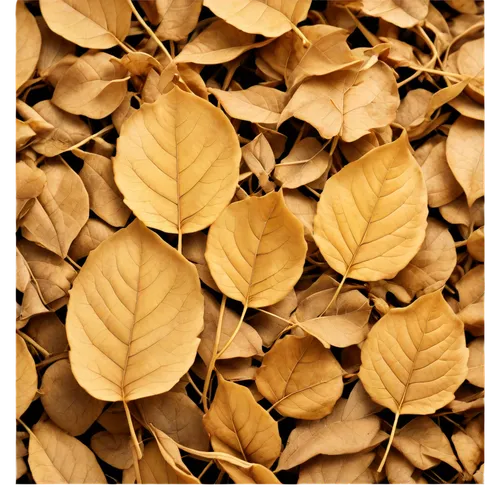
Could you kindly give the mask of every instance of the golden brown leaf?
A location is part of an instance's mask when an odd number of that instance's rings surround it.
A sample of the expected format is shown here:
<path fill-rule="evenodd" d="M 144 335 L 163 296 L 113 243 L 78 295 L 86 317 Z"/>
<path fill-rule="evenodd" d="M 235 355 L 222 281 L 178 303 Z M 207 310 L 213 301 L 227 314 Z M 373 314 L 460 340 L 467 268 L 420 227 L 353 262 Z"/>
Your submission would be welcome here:
<path fill-rule="evenodd" d="M 159 25 L 155 31 L 155 33 L 160 40 L 171 40 L 178 41 L 188 36 L 192 30 L 196 27 L 202 6 L 204 0 L 156 0 L 155 3 L 157 17 L 154 19 L 154 23 Z M 152 2 L 140 2 L 146 4 Z"/>
<path fill-rule="evenodd" d="M 346 277 L 370 281 L 392 278 L 411 261 L 424 240 L 427 214 L 427 196 L 421 169 L 411 155 L 407 137 L 404 132 L 399 139 L 369 152 L 359 160 L 349 164 L 327 181 L 318 205 L 318 212 L 314 221 L 314 238 L 323 255 L 331 267 Z"/>
<path fill-rule="evenodd" d="M 225 380 L 219 374 L 217 391 L 212 405 L 203 418 L 204 425 L 212 440 L 212 444 L 215 451 L 224 451 L 217 448 L 214 438 L 222 443 L 225 447 L 229 447 L 233 453 L 247 461 L 270 467 L 279 456 L 281 449 L 281 441 L 278 430 L 278 425 L 266 411 L 256 403 L 251 393 L 247 388 Z"/>
<path fill-rule="evenodd" d="M 261 394 L 272 403 L 274 408 L 282 415 L 299 419 L 310 420 L 320 419 L 331 413 L 335 403 L 341 396 L 343 388 L 341 367 L 331 352 L 323 347 L 316 339 L 310 336 L 299 338 L 292 336 L 288 336 L 275 343 L 273 347 L 264 357 L 256 376 L 256 384 Z"/>
<path fill-rule="evenodd" d="M 62 429 L 72 436 L 78 436 L 87 431 L 100 415 L 104 407 L 105 403 L 94 398 L 79 386 L 74 377 L 68 360 L 60 360 L 48 367 L 43 376 L 40 390 L 42 405 L 52 421 Z"/>
<path fill-rule="evenodd" d="M 301 275 L 306 252 L 306 244 L 304 239 L 302 225 L 285 206 L 282 191 L 270 193 L 262 198 L 250 197 L 230 205 L 210 228 L 207 244 L 206 259 L 212 275 L 219 288 L 229 297 L 242 302 L 245 307 L 264 307 L 277 303 L 289 293 Z"/>
<path fill-rule="evenodd" d="M 20 418 L 30 405 L 37 392 L 37 383 L 38 379 L 34 361 L 27 347 L 26 343 L 21 336 L 16 335 L 16 418 Z"/>
<path fill-rule="evenodd" d="M 127 36 L 130 28 L 131 18 L 131 10 L 126 0 L 87 0 L 76 2 L 72 0 L 40 0 L 40 6 L 42 14 L 50 29 L 64 38 L 84 47 L 95 49 L 106 49 L 116 45 Z"/>
<path fill-rule="evenodd" d="M 484 361 L 485 356 L 484 349 L 484 338 L 476 338 L 468 345 L 470 356 L 469 354 L 467 380 L 476 386 L 484 388 L 485 384 Z"/>
<path fill-rule="evenodd" d="M 146 225 L 171 233 L 188 233 L 198 231 L 210 225 L 230 201 L 236 188 L 241 153 L 238 140 L 231 124 L 221 111 L 203 99 L 186 93 L 175 87 L 151 105 L 145 104 L 124 123 L 117 144 L 117 153 L 113 163 L 116 184 L 124 196 L 124 202 Z"/>
<path fill-rule="evenodd" d="M 88 256 L 90 252 L 98 247 L 100 243 L 114 234 L 116 230 L 98 219 L 89 219 L 71 245 L 68 254 L 74 261 L 77 261 L 84 257 Z"/>
<path fill-rule="evenodd" d="M 107 484 L 106 479 L 94 455 L 85 445 L 75 438 L 65 433 L 50 421 L 39 421 L 33 428 L 30 436 L 28 462 L 34 481 L 38 484 Z"/>
<path fill-rule="evenodd" d="M 101 431 L 92 436 L 90 444 L 92 449 L 99 458 L 108 464 L 118 469 L 126 469 L 133 466 L 133 451 L 131 444 L 130 436 L 126 434 L 112 434 L 106 431 Z"/>
<path fill-rule="evenodd" d="M 459 294 L 459 310 L 458 317 L 464 322 L 466 330 L 477 336 L 484 334 L 484 302 L 485 282 L 484 265 L 478 265 L 464 275 L 456 285 L 456 288 Z"/>
<path fill-rule="evenodd" d="M 402 28 L 409 28 L 414 26 L 427 17 L 429 6 L 429 0 L 362 0 L 363 11 L 367 14 L 371 16 L 379 17 Z"/>
<path fill-rule="evenodd" d="M 65 327 L 55 313 L 48 313 L 32 318 L 25 329 L 26 333 L 51 354 L 56 354 L 64 352 L 68 346 L 66 335 Z"/>
<path fill-rule="evenodd" d="M 467 249 L 471 257 L 477 261 L 484 262 L 485 258 L 485 246 L 484 225 L 471 234 L 467 241 Z"/>

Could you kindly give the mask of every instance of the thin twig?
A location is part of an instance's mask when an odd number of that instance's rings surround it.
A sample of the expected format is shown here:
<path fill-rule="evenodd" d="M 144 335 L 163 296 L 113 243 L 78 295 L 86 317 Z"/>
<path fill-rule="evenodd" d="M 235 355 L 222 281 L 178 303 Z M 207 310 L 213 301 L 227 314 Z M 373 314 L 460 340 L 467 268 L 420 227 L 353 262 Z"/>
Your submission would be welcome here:
<path fill-rule="evenodd" d="M 17 334 L 23 338 L 26 342 L 31 344 L 36 350 L 46 358 L 50 357 L 50 353 L 36 342 L 36 341 L 23 332 L 19 330 L 16 330 Z"/>

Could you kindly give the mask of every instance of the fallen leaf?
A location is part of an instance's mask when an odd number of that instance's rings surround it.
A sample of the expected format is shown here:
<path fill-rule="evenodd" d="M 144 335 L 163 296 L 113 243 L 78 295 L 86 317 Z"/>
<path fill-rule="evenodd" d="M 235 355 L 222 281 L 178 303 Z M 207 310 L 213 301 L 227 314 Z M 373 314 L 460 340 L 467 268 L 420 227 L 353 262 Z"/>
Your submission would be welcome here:
<path fill-rule="evenodd" d="M 30 436 L 28 462 L 35 483 L 40 484 L 107 484 L 106 479 L 93 453 L 85 445 L 75 438 L 65 433 L 50 421 L 39 421 L 33 428 Z"/>
<path fill-rule="evenodd" d="M 91 251 L 96 249 L 99 245 L 102 242 L 114 234 L 116 230 L 98 219 L 89 219 L 71 245 L 68 254 L 75 262 L 82 258 L 87 257 Z"/>
<path fill-rule="evenodd" d="M 367 392 L 374 401 L 388 408 L 397 415 L 412 414 L 429 414 L 444 406 L 453 400 L 455 391 L 465 379 L 467 372 L 468 351 L 466 347 L 463 326 L 444 299 L 440 290 L 421 297 L 408 307 L 404 308 L 392 309 L 373 326 L 362 348 L 361 356 L 362 362 L 359 376 Z"/>
<path fill-rule="evenodd" d="M 130 436 L 126 434 L 112 434 L 106 431 L 102 431 L 93 435 L 90 444 L 92 449 L 100 459 L 113 467 L 120 469 L 126 469 L 133 466 L 133 451 L 130 445 Z"/>
<path fill-rule="evenodd" d="M 457 453 L 457 456 L 467 472 L 472 475 L 476 472 L 480 463 L 485 459 L 481 450 L 472 438 L 462 431 L 457 429 L 454 433 L 451 438 Z"/>
<path fill-rule="evenodd" d="M 127 90 L 127 69 L 120 64 L 119 60 L 103 52 L 88 52 L 79 58 L 65 73 L 57 84 L 51 101 L 60 108 L 72 114 L 85 116 L 95 119 L 100 119 L 109 115 L 118 108 L 125 97 Z"/>
<path fill-rule="evenodd" d="M 462 277 L 455 286 L 459 294 L 459 310 L 458 317 L 464 322 L 466 330 L 477 336 L 484 334 L 484 296 L 485 286 L 484 265 L 478 265 L 471 270 Z"/>
<path fill-rule="evenodd" d="M 370 16 L 379 17 L 401 28 L 410 28 L 414 26 L 425 19 L 428 13 L 429 5 L 429 0 L 362 0 L 363 11 Z"/>
<path fill-rule="evenodd" d="M 369 133 L 372 129 L 390 124 L 396 118 L 396 111 L 399 105 L 399 97 L 397 93 L 396 81 L 389 67 L 382 62 L 378 62 L 367 70 L 351 69 L 339 71 L 323 76 L 313 77 L 301 84 L 282 112 L 278 126 L 293 116 L 309 123 L 316 129 L 323 138 L 329 139 L 339 134 L 344 141 L 352 142 Z"/>
<path fill-rule="evenodd" d="M 422 173 L 417 163 L 411 155 L 406 135 L 404 132 L 399 139 L 369 152 L 358 161 L 349 164 L 327 181 L 318 205 L 318 211 L 314 221 L 314 238 L 328 264 L 345 277 L 370 281 L 392 278 L 412 260 L 424 240 L 427 214 L 427 196 Z"/>
<path fill-rule="evenodd" d="M 247 388 L 231 382 L 228 382 L 219 374 L 217 391 L 212 405 L 203 418 L 204 425 L 212 440 L 212 445 L 215 451 L 219 451 L 214 441 L 214 437 L 244 460 L 270 467 L 279 456 L 281 449 L 281 440 L 279 436 L 277 423 L 263 408 L 258 405 Z"/>
<path fill-rule="evenodd" d="M 16 418 L 20 418 L 29 407 L 37 392 L 37 387 L 38 379 L 34 361 L 27 347 L 26 343 L 21 336 L 16 335 Z"/>
<path fill-rule="evenodd" d="M 40 6 L 43 17 L 52 31 L 66 39 L 83 47 L 95 49 L 106 49 L 115 46 L 126 37 L 129 32 L 131 20 L 131 10 L 126 0 L 96 0 L 89 4 L 77 3 L 70 0 L 40 0 Z"/>
<path fill-rule="evenodd" d="M 471 234 L 467 241 L 467 250 L 472 258 L 480 262 L 484 262 L 485 256 L 485 248 L 484 225 Z"/>
<path fill-rule="evenodd" d="M 208 89 L 219 101 L 230 116 L 237 119 L 266 124 L 277 124 L 289 98 L 287 94 L 279 90 L 262 86 L 253 86 L 244 90 L 234 91 L 225 91 L 212 88 Z"/>
<path fill-rule="evenodd" d="M 272 403 L 274 409 L 284 416 L 307 420 L 314 420 L 322 418 L 329 414 L 342 393 L 343 388 L 341 367 L 329 350 L 324 348 L 316 339 L 310 336 L 302 338 L 288 336 L 275 343 L 273 347 L 264 357 L 256 376 L 256 383 L 259 391 L 266 399 Z"/>
<path fill-rule="evenodd" d="M 78 436 L 86 432 L 97 419 L 104 409 L 105 403 L 94 398 L 79 386 L 72 373 L 69 360 L 60 360 L 49 366 L 43 376 L 40 390 L 41 394 L 41 400 L 43 407 L 52 421 L 62 429 L 72 436 Z"/>
<path fill-rule="evenodd" d="M 467 380 L 476 386 L 484 388 L 485 383 L 484 364 L 484 338 L 476 338 L 468 345 L 469 351 L 468 369 Z"/>
<path fill-rule="evenodd" d="M 300 277 L 306 253 L 306 244 L 304 239 L 302 226 L 286 207 L 282 192 L 272 192 L 261 198 L 251 197 L 232 204 L 226 208 L 210 229 L 207 244 L 206 259 L 212 275 L 219 288 L 229 297 L 242 302 L 245 307 L 264 307 L 277 303 L 289 293 Z"/>
<path fill-rule="evenodd" d="M 198 231 L 210 225 L 230 201 L 236 187 L 241 154 L 236 134 L 228 119 L 214 106 L 200 98 L 186 93 L 175 87 L 151 105 L 146 104 L 124 123 L 117 145 L 117 154 L 113 161 L 116 184 L 124 196 L 124 203 L 147 225 L 170 233 L 188 233 Z"/>
<path fill-rule="evenodd" d="M 223 0 L 204 0 L 204 5 L 210 9 L 215 15 L 223 19 L 230 24 L 248 33 L 260 34 L 269 37 L 277 37 L 291 30 L 293 25 L 305 19 L 311 4 L 311 0 L 288 0 L 285 4 L 279 0 L 235 0 L 229 4 Z"/>
<path fill-rule="evenodd" d="M 180 41 L 189 35 L 192 30 L 196 27 L 202 6 L 204 0 L 157 0 L 154 2 L 157 10 L 157 18 L 154 23 L 159 25 L 155 31 L 155 33 L 161 41 L 166 40 Z M 143 4 L 149 2 L 141 2 Z"/>

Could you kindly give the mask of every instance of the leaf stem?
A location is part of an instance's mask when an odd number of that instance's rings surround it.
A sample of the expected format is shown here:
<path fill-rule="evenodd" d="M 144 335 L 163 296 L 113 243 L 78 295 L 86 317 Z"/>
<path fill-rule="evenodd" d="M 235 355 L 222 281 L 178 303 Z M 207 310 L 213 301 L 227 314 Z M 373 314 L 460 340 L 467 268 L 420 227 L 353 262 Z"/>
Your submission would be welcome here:
<path fill-rule="evenodd" d="M 134 428 L 130 412 L 126 401 L 124 400 L 123 399 L 123 403 L 126 416 L 132 441 L 135 447 L 137 454 L 138 460 L 142 459 L 142 453 Z"/>
<path fill-rule="evenodd" d="M 77 270 L 81 270 L 81 266 L 76 263 L 68 254 L 66 257 L 66 258 L 72 266 L 76 268 Z"/>
<path fill-rule="evenodd" d="M 188 371 L 188 373 L 186 373 L 187 379 L 188 377 L 189 382 L 193 388 L 197 393 L 200 397 L 202 397 L 202 393 L 197 386 L 193 380 L 191 376 Z"/>
<path fill-rule="evenodd" d="M 295 24 L 291 22 L 292 29 L 301 39 L 303 43 L 303 46 L 307 48 L 311 46 L 312 44 L 302 32 Z"/>
<path fill-rule="evenodd" d="M 116 37 L 115 38 L 115 39 L 120 47 L 127 53 L 134 53 L 135 51 L 130 48 L 123 42 Z"/>
<path fill-rule="evenodd" d="M 381 462 L 377 471 L 377 472 L 381 472 L 384 466 L 389 452 L 394 438 L 397 426 L 398 420 L 400 415 L 398 411 L 395 415 L 395 417 L 388 444 L 385 452 Z"/>
<path fill-rule="evenodd" d="M 140 473 L 140 469 L 139 467 L 137 450 L 135 446 L 133 438 L 131 438 L 130 445 L 132 449 L 133 462 L 136 479 L 137 484 L 142 484 L 142 478 Z"/>
<path fill-rule="evenodd" d="M 293 322 L 271 312 L 264 309 L 258 308 L 254 308 L 258 311 L 266 314 L 282 321 L 289 324 L 290 325 L 296 326 L 297 325 Z"/>
<path fill-rule="evenodd" d="M 248 306 L 249 305 L 245 304 L 238 323 L 236 327 L 231 336 L 224 346 L 221 351 L 217 354 L 216 359 L 219 359 L 222 355 L 229 347 L 238 333 L 240 329 L 244 319 Z"/>
<path fill-rule="evenodd" d="M 47 358 L 39 363 L 36 364 L 36 369 L 39 369 L 51 364 L 59 360 L 66 359 L 70 356 L 69 355 L 68 351 L 64 352 L 47 357 Z"/>
<path fill-rule="evenodd" d="M 44 358 L 50 357 L 50 353 L 41 346 L 34 340 L 26 334 L 20 330 L 16 330 L 17 334 L 21 337 L 28 343 L 29 343 L 39 352 L 44 356 Z"/>
<path fill-rule="evenodd" d="M 320 198 L 320 194 L 315 190 L 307 185 L 303 186 L 310 191 L 312 193 L 319 199 Z"/>
<path fill-rule="evenodd" d="M 182 255 L 182 232 L 179 232 L 178 237 L 178 241 L 177 248 L 178 252 Z"/>
<path fill-rule="evenodd" d="M 198 478 L 198 480 L 202 480 L 201 479 L 208 470 L 214 463 L 214 460 L 210 460 L 206 466 L 199 475 Z"/>
<path fill-rule="evenodd" d="M 210 383 L 212 372 L 214 368 L 217 357 L 217 350 L 219 345 L 223 321 L 223 318 L 227 299 L 227 295 L 223 295 L 221 304 L 220 308 L 218 322 L 215 337 L 212 355 L 207 371 L 205 378 L 202 396 L 203 407 L 206 414 L 208 410 L 208 403 L 207 398 L 208 390 Z"/>
<path fill-rule="evenodd" d="M 79 148 L 89 142 L 89 141 L 106 134 L 108 132 L 114 129 L 114 125 L 110 124 L 94 134 L 91 135 L 84 139 L 80 142 L 74 145 L 65 151 L 66 152 L 72 151 Z"/>
<path fill-rule="evenodd" d="M 346 272 L 336 290 L 335 293 L 327 306 L 321 314 L 320 317 L 322 317 L 326 312 L 335 302 L 345 282 L 348 273 Z"/>

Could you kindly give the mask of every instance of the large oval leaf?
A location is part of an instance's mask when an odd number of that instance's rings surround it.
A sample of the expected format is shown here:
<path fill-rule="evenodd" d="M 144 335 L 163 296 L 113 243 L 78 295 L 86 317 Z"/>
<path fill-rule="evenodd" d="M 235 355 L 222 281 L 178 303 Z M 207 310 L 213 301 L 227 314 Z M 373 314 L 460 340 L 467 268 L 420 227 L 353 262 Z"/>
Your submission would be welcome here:
<path fill-rule="evenodd" d="M 267 399 L 280 414 L 298 419 L 313 420 L 319 419 L 331 413 L 334 405 L 341 395 L 343 390 L 342 369 L 330 350 L 323 347 L 320 342 L 311 336 L 300 338 L 291 335 L 277 341 L 272 348 L 264 357 L 262 363 L 256 375 L 256 383 L 260 393 Z"/>
<path fill-rule="evenodd" d="M 98 49 L 105 49 L 115 46 L 128 35 L 131 21 L 131 10 L 126 0 L 95 0 L 91 1 L 69 0 L 40 0 L 40 6 L 42 14 L 50 29 L 59 35 L 83 47 Z"/>
<path fill-rule="evenodd" d="M 302 225 L 292 214 L 286 206 L 281 192 L 272 192 L 262 197 L 249 197 L 242 201 L 231 204 L 210 228 L 207 243 L 206 258 L 212 275 L 220 290 L 229 297 L 239 301 L 249 307 L 263 307 L 271 305 L 283 299 L 294 287 L 301 275 L 307 249 Z"/>
<path fill-rule="evenodd" d="M 193 265 L 137 220 L 105 241 L 88 258 L 74 283 L 71 292 L 66 325 L 70 350 L 71 367 L 78 382 L 91 396 L 108 401 L 128 401 L 165 392 L 172 388 L 188 370 L 194 361 L 203 324 L 203 301 L 198 276 Z"/>
<path fill-rule="evenodd" d="M 161 96 L 154 104 L 145 104 L 124 123 L 117 144 L 117 152 L 114 162 L 115 182 L 124 196 L 124 201 L 145 225 L 171 233 L 190 233 L 204 229 L 212 223 L 233 197 L 237 185 L 241 155 L 238 139 L 233 127 L 222 111 L 203 99 L 182 91 L 175 86 L 168 94 Z"/>
<path fill-rule="evenodd" d="M 33 74 L 37 65 L 41 49 L 42 41 L 41 34 L 34 16 L 30 12 L 22 1 L 16 2 L 16 23 L 17 27 L 16 32 L 16 90 L 20 88 Z"/>
<path fill-rule="evenodd" d="M 430 414 L 454 400 L 454 393 L 466 378 L 467 370 L 468 351 L 466 347 L 463 323 L 453 312 L 442 296 L 441 291 L 437 291 L 422 297 L 406 308 L 392 309 L 375 324 L 362 347 L 361 359 L 362 363 L 359 375 L 366 390 L 372 399 L 397 414 Z"/>
<path fill-rule="evenodd" d="M 327 181 L 318 205 L 318 211 L 314 221 L 314 238 L 321 252 L 330 266 L 345 276 L 360 280 L 373 281 L 392 278 L 409 263 L 420 247 L 425 237 L 427 210 L 427 194 L 421 169 L 411 154 L 405 131 L 394 143 L 381 146 L 369 152 L 360 159 L 347 165 Z"/>

